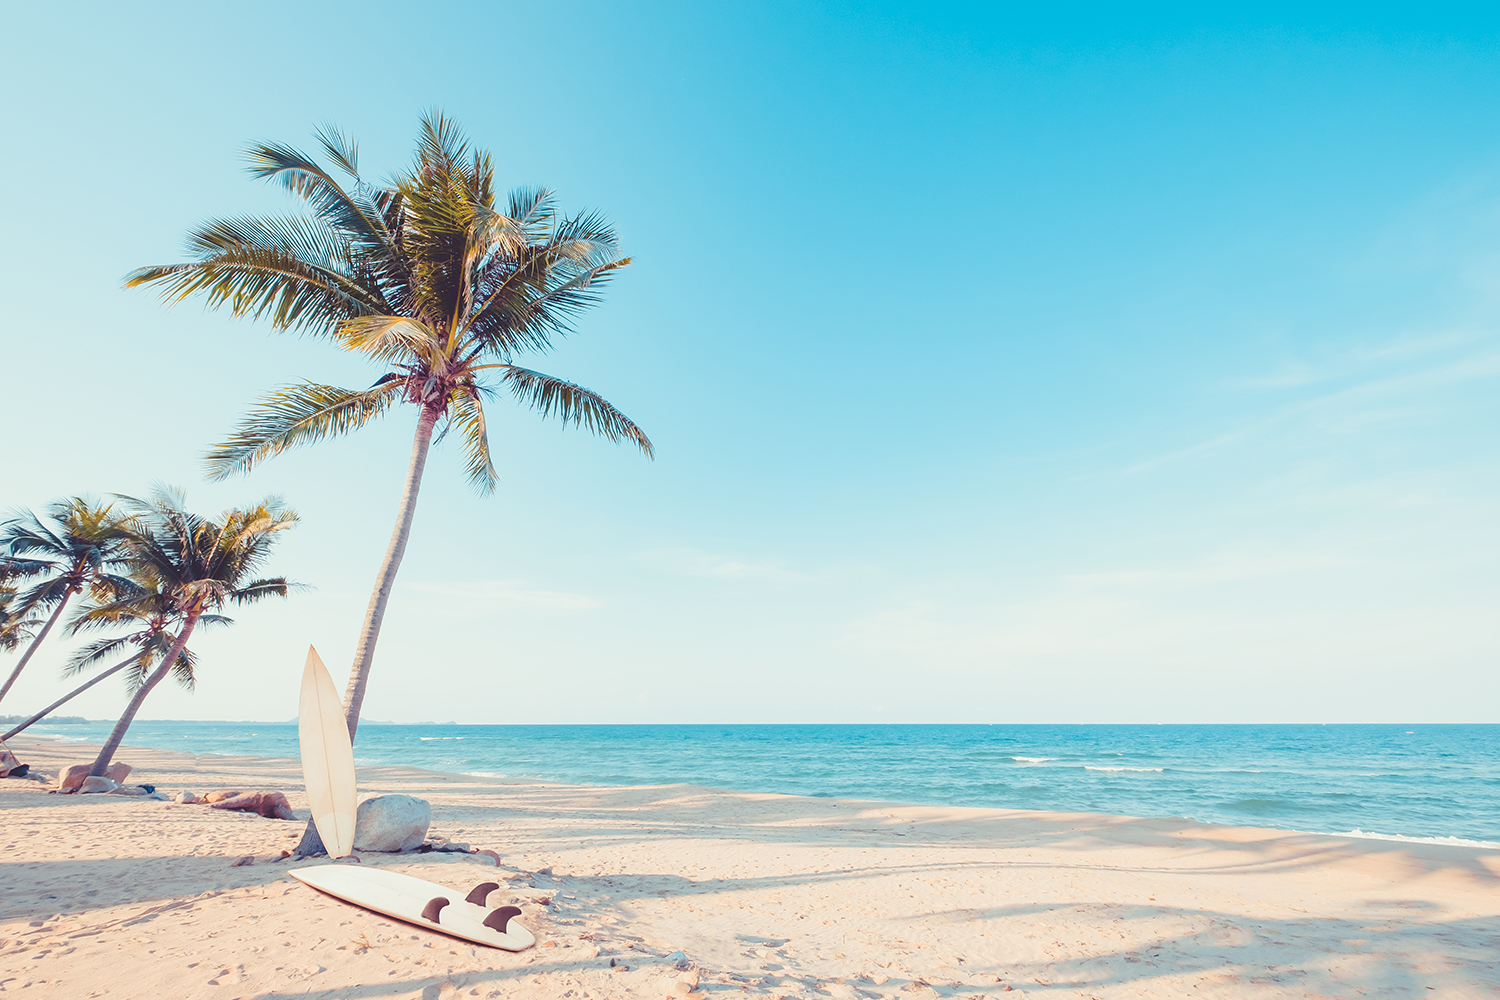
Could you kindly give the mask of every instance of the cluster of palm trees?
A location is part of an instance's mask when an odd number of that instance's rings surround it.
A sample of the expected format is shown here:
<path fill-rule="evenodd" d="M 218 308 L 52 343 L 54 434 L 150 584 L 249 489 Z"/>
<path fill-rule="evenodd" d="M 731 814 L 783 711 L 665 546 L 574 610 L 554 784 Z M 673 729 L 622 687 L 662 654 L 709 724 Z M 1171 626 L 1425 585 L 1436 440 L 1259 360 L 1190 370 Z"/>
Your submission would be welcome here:
<path fill-rule="evenodd" d="M 319 338 L 369 358 L 379 373 L 370 388 L 353 390 L 307 381 L 281 387 L 260 400 L 228 439 L 210 448 L 206 467 L 212 480 L 242 474 L 288 448 L 355 431 L 402 403 L 416 408 L 416 427 L 395 525 L 362 623 L 344 701 L 346 726 L 354 739 L 384 613 L 407 544 L 430 446 L 451 432 L 461 441 L 468 478 L 480 492 L 492 492 L 499 478 L 487 434 L 485 401 L 505 392 L 524 407 L 616 442 L 629 442 L 650 458 L 654 446 L 638 426 L 596 392 L 518 364 L 518 356 L 546 351 L 580 313 L 598 302 L 603 284 L 631 261 L 620 253 L 615 232 L 597 212 L 563 215 L 546 188 L 521 188 L 499 201 L 491 154 L 473 149 L 454 123 L 435 111 L 422 118 L 415 164 L 382 184 L 368 183 L 359 174 L 357 147 L 344 135 L 326 126 L 316 136 L 332 170 L 292 147 L 276 143 L 253 144 L 247 151 L 253 176 L 280 184 L 305 203 L 305 215 L 219 218 L 190 231 L 188 262 L 142 268 L 128 276 L 127 286 L 156 286 L 168 303 L 199 297 L 212 307 Z M 16 634 L 52 626 L 20 610 Z M 311 823 L 298 852 L 313 853 L 319 846 Z"/>
<path fill-rule="evenodd" d="M 147 500 L 121 496 L 106 504 L 78 497 L 53 502 L 41 516 L 29 511 L 0 524 L 1 646 L 27 645 L 0 689 L 1 701 L 77 597 L 82 599 L 64 630 L 75 636 L 104 630 L 117 632 L 82 644 L 67 661 L 63 676 L 74 676 L 123 655 L 121 660 L 1 736 L 7 740 L 107 677 L 125 671 L 130 699 L 90 771 L 102 775 L 147 696 L 169 673 L 191 690 L 196 659 L 186 645 L 197 628 L 232 624 L 219 610 L 287 594 L 291 584 L 283 577 L 251 578 L 268 557 L 277 534 L 295 524 L 299 516 L 275 497 L 210 518 L 187 511 L 182 493 L 161 487 Z"/>

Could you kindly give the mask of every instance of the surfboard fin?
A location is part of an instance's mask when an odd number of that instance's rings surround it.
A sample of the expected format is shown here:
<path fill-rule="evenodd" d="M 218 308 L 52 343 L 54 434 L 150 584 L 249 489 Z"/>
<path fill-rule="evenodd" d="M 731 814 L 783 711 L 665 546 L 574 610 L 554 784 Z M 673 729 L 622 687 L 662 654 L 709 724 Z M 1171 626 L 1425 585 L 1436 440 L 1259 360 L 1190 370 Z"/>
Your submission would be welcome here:
<path fill-rule="evenodd" d="M 520 908 L 513 906 L 505 906 L 494 910 L 484 918 L 483 924 L 495 930 L 499 933 L 505 933 L 507 925 L 510 919 L 521 914 Z"/>
<path fill-rule="evenodd" d="M 438 896 L 429 900 L 422 911 L 421 916 L 426 919 L 434 923 L 440 923 L 439 917 L 441 910 L 449 904 L 450 900 L 446 897 Z"/>
<path fill-rule="evenodd" d="M 489 894 L 499 888 L 499 884 L 492 882 L 482 882 L 473 888 L 466 897 L 466 902 L 483 906 Z"/>

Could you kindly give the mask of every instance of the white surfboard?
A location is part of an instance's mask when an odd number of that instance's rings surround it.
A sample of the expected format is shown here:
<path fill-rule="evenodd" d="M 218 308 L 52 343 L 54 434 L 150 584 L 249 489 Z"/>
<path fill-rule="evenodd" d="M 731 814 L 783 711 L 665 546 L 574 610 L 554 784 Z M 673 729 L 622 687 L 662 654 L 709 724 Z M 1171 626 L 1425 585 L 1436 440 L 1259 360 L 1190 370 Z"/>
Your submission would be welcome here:
<path fill-rule="evenodd" d="M 341 702 L 332 680 L 314 648 L 310 646 L 302 682 L 299 709 L 299 742 L 306 789 L 316 829 L 330 857 L 337 858 L 348 855 L 352 851 L 357 807 L 354 759 Z"/>
<path fill-rule="evenodd" d="M 536 943 L 533 933 L 514 919 L 521 911 L 512 905 L 492 909 L 484 904 L 487 896 L 499 886 L 493 882 L 480 883 L 466 895 L 436 883 L 392 871 L 353 865 L 321 865 L 290 870 L 289 874 L 307 884 L 351 903 L 417 926 L 438 931 L 476 943 L 512 951 L 521 951 Z"/>

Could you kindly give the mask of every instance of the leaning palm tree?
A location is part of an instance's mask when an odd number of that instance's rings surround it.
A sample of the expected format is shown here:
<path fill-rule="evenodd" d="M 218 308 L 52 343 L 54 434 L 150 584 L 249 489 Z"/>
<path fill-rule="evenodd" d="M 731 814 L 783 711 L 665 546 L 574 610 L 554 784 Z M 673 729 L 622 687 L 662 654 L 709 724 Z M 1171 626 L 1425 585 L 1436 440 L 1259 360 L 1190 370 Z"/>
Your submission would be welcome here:
<path fill-rule="evenodd" d="M 428 452 L 436 430 L 461 437 L 470 481 L 483 492 L 493 491 L 497 478 L 487 438 L 484 400 L 505 390 L 524 406 L 616 441 L 629 441 L 650 457 L 654 448 L 641 429 L 597 393 L 514 363 L 518 354 L 545 351 L 581 311 L 597 302 L 602 284 L 626 264 L 613 231 L 597 213 L 562 216 L 549 190 L 516 189 L 503 207 L 497 204 L 491 155 L 473 150 L 452 122 L 434 112 L 423 118 L 416 164 L 383 187 L 361 180 L 354 143 L 333 129 L 320 129 L 317 138 L 331 162 L 351 179 L 347 187 L 307 155 L 282 144 L 250 146 L 251 174 L 279 182 L 305 201 L 311 215 L 211 221 L 189 234 L 189 263 L 143 268 L 128 276 L 128 286 L 156 285 L 169 303 L 200 294 L 212 306 L 329 340 L 378 364 L 379 375 L 369 389 L 353 390 L 309 382 L 286 386 L 263 397 L 229 439 L 213 447 L 207 460 L 213 480 L 239 474 L 293 446 L 355 431 L 400 402 L 416 408 L 416 429 L 395 526 L 367 608 L 344 701 L 347 729 L 354 738 L 385 608 L 408 540 Z"/>
<path fill-rule="evenodd" d="M 177 636 L 171 629 L 179 620 L 175 604 L 156 582 L 149 581 L 139 591 L 105 603 L 85 607 L 70 624 L 69 631 L 76 635 L 83 631 L 124 625 L 135 626 L 131 632 L 89 642 L 74 652 L 64 667 L 63 677 L 79 676 L 126 651 L 125 658 L 77 687 L 0 736 L 0 742 L 10 739 L 47 717 L 69 701 L 110 677 L 127 670 L 127 692 L 133 695 L 175 642 Z M 181 685 L 190 690 L 194 688 L 196 657 L 185 647 L 178 653 L 178 661 L 172 673 Z M 220 615 L 202 614 L 196 627 L 233 624 L 231 620 Z"/>
<path fill-rule="evenodd" d="M 180 662 L 189 638 L 202 619 L 228 604 L 248 604 L 272 596 L 285 596 L 290 586 L 284 578 L 247 579 L 266 559 L 278 533 L 294 525 L 299 516 L 273 497 L 247 508 L 228 510 L 215 519 L 186 512 L 182 495 L 176 491 L 160 490 L 149 500 L 124 498 L 131 515 L 125 543 L 140 590 L 106 606 L 114 614 L 123 616 L 127 610 L 146 618 L 159 613 L 176 624 L 176 634 L 153 670 L 143 670 L 133 696 L 96 758 L 90 773 L 102 776 L 146 697 L 173 669 L 181 670 Z"/>
<path fill-rule="evenodd" d="M 2 701 L 61 616 L 72 597 L 87 590 L 106 595 L 115 588 L 129 585 L 115 570 L 122 566 L 121 547 L 126 533 L 120 516 L 113 511 L 113 504 L 94 504 L 79 496 L 51 503 L 44 518 L 28 511 L 0 526 L 0 547 L 9 553 L 10 563 L 20 574 L 45 577 L 40 582 L 18 595 L 18 611 L 52 608 L 52 612 L 34 636 L 0 690 Z"/>

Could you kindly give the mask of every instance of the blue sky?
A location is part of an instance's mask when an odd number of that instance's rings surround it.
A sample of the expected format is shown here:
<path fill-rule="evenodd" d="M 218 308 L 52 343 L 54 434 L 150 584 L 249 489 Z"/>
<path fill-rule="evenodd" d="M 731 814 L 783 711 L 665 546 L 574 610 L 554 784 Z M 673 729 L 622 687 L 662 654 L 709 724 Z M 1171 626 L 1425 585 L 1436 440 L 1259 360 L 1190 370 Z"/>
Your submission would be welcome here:
<path fill-rule="evenodd" d="M 341 677 L 391 524 L 413 418 L 401 413 L 356 438 L 279 458 L 238 483 L 206 484 L 197 457 L 266 388 L 302 378 L 359 386 L 378 374 L 329 347 L 120 287 L 130 268 L 178 259 L 185 229 L 211 215 L 291 209 L 283 195 L 247 179 L 238 152 L 247 140 L 278 139 L 309 147 L 314 126 L 332 120 L 359 138 L 364 172 L 378 178 L 407 164 L 421 111 L 440 106 L 495 154 L 505 183 L 553 186 L 565 207 L 605 210 L 636 262 L 540 368 L 598 389 L 643 425 L 660 448 L 656 462 L 512 411 L 491 419 L 504 482 L 489 499 L 468 492 L 455 448 L 435 453 L 365 704 L 366 717 L 410 721 L 1500 721 L 1500 473 L 1500 24 L 1467 15 L 1292 6 L 1224 16 L 1198 10 L 803 4 L 312 5 L 19 11 L 3 45 L 6 218 L 0 284 L 6 306 L 6 507 L 174 482 L 204 509 L 279 492 L 305 515 L 278 567 L 316 588 L 203 641 L 199 693 L 160 689 L 144 717 L 289 718 L 308 641 Z M 15 711 L 61 690 L 54 647 L 6 700 Z M 104 684 L 79 711 L 113 716 L 122 695 Z"/>

